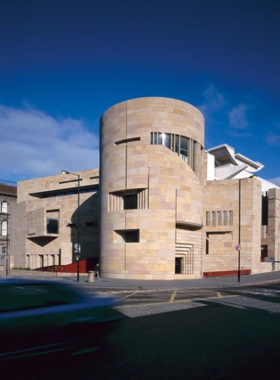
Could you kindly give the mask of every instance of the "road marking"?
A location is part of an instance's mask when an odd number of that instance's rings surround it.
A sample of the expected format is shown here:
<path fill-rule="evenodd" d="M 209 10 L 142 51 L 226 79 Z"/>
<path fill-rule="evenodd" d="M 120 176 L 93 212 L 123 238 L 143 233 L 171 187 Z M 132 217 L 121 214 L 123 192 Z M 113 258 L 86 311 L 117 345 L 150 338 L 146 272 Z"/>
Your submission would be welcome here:
<path fill-rule="evenodd" d="M 124 299 L 134 295 L 134 294 L 138 293 L 138 291 L 134 291 L 134 292 L 122 298 Z"/>
<path fill-rule="evenodd" d="M 219 298 L 223 298 L 220 292 L 216 292 Z"/>
<path fill-rule="evenodd" d="M 169 301 L 169 303 L 173 303 L 174 300 L 176 296 L 177 290 L 177 288 L 173 293 Z"/>
<path fill-rule="evenodd" d="M 150 302 L 134 304 L 130 304 L 118 306 L 116 307 L 117 309 L 121 308 L 138 307 L 155 305 L 162 304 L 175 303 L 173 304 L 187 303 L 198 302 L 210 300 L 216 300 L 220 297 L 209 297 L 203 298 L 199 297 L 201 298 L 187 299 L 181 299 L 170 302 L 171 301 L 162 301 Z M 223 298 L 231 298 L 240 297 L 240 295 L 228 295 L 226 296 L 221 297 Z M 145 302 L 145 300 L 141 300 L 142 302 L 144 301 Z M 174 291 L 173 295 L 175 293 Z"/>

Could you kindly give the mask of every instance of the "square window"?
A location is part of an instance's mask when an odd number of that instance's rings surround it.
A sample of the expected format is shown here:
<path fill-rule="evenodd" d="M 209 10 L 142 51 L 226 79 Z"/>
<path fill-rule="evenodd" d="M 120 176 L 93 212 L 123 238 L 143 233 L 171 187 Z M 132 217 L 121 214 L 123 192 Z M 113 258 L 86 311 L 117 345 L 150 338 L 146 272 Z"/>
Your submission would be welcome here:
<path fill-rule="evenodd" d="M 133 209 L 137 209 L 137 194 L 130 194 L 128 195 L 124 195 L 123 198 L 124 210 Z"/>
<path fill-rule="evenodd" d="M 47 218 L 47 233 L 50 234 L 58 234 L 59 232 L 59 220 L 57 219 Z"/>

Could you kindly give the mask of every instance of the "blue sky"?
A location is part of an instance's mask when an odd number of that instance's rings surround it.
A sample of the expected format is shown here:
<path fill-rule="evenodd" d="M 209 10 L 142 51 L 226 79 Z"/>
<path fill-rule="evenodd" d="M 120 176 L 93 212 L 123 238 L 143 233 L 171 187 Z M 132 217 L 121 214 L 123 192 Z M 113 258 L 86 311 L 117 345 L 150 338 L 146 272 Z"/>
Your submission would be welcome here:
<path fill-rule="evenodd" d="M 235 148 L 236 153 L 240 153 L 265 165 L 259 175 L 280 185 L 280 28 L 279 24 L 280 2 L 276 0 L 120 0 L 46 0 L 1 0 L 0 7 L 0 120 L 1 139 L 0 178 L 15 181 L 57 174 L 63 169 L 74 171 L 99 167 L 99 118 L 105 110 L 116 103 L 136 97 L 155 96 L 171 97 L 188 102 L 201 109 L 206 119 L 205 149 L 225 143 Z"/>

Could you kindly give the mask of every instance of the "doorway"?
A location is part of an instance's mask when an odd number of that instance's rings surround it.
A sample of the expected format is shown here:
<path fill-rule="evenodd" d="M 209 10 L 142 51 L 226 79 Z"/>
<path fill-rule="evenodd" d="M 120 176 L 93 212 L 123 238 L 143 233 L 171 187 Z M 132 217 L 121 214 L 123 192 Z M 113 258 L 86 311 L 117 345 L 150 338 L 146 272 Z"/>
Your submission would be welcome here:
<path fill-rule="evenodd" d="M 178 257 L 175 257 L 175 274 L 181 274 L 182 272 L 182 258 Z"/>

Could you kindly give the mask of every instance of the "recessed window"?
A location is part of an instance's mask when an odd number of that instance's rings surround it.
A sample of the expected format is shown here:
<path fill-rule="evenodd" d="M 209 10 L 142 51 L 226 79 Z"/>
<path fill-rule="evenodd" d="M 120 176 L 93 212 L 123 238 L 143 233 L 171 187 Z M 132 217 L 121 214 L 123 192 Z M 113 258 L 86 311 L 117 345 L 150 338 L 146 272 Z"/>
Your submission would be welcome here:
<path fill-rule="evenodd" d="M 189 139 L 185 137 L 181 136 L 180 152 L 180 156 L 187 164 L 188 162 L 188 143 Z"/>
<path fill-rule="evenodd" d="M 217 211 L 217 225 L 220 226 L 221 226 L 222 222 L 221 211 Z"/>
<path fill-rule="evenodd" d="M 233 225 L 233 211 L 228 211 L 228 225 L 231 225 L 229 226 Z"/>
<path fill-rule="evenodd" d="M 8 204 L 5 200 L 3 203 L 2 201 L 1 210 L 1 211 L 7 213 L 8 209 Z"/>
<path fill-rule="evenodd" d="M 206 214 L 206 226 L 232 226 L 233 224 L 233 212 L 232 210 L 226 211 L 207 211 Z"/>
<path fill-rule="evenodd" d="M 261 248 L 261 257 L 268 257 L 268 246 L 266 245 L 262 245 Z"/>
<path fill-rule="evenodd" d="M 132 189 L 130 190 L 122 191 L 111 193 L 109 193 L 108 206 L 108 211 L 112 212 L 115 211 L 138 209 L 148 209 L 148 189 Z"/>
<path fill-rule="evenodd" d="M 59 232 L 59 220 L 57 219 L 51 218 L 47 218 L 47 233 L 50 234 L 58 234 Z"/>
<path fill-rule="evenodd" d="M 139 231 L 138 229 L 136 230 L 120 230 L 116 231 L 115 230 L 116 234 L 120 236 L 122 240 L 122 242 L 129 243 L 135 243 L 139 242 Z"/>
<path fill-rule="evenodd" d="M 7 236 L 7 221 L 6 220 L 2 221 L 2 223 L 1 232 L 2 236 Z"/>
<path fill-rule="evenodd" d="M 127 195 L 124 195 L 123 198 L 123 202 L 124 210 L 133 209 L 137 209 L 137 194 L 131 194 Z"/>

